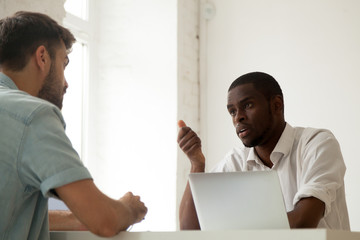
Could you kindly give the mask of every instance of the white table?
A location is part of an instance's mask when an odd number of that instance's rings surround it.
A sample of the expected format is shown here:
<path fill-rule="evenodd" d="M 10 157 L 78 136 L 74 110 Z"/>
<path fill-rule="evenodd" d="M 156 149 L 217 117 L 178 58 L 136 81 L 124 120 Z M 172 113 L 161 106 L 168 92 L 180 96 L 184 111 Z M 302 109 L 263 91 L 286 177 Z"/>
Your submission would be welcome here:
<path fill-rule="evenodd" d="M 341 231 L 337 230 L 315 229 L 297 229 L 295 230 L 250 230 L 228 231 L 186 231 L 164 232 L 122 232 L 118 235 L 112 238 L 107 238 L 105 239 L 121 240 L 196 240 L 200 239 L 203 240 L 237 240 L 241 239 L 258 240 L 265 240 L 263 239 L 272 240 L 360 240 L 360 232 Z M 50 232 L 50 240 L 95 240 L 104 239 L 89 232 L 78 232 Z"/>

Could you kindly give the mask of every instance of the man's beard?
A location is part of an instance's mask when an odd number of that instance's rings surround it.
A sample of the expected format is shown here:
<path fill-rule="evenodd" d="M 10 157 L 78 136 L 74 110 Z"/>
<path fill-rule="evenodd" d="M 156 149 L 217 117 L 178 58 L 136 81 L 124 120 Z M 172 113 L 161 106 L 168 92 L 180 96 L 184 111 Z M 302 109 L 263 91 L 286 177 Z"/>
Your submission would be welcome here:
<path fill-rule="evenodd" d="M 44 83 L 38 94 L 38 97 L 42 99 L 46 100 L 55 105 L 61 110 L 62 109 L 63 95 L 65 91 L 64 87 L 61 93 L 57 82 L 55 68 L 52 63 L 49 72 L 45 79 Z"/>
<path fill-rule="evenodd" d="M 249 147 L 248 148 L 257 146 L 262 145 L 264 141 L 271 129 L 271 127 L 273 123 L 273 117 L 269 108 L 269 117 L 268 124 L 264 131 L 258 137 L 254 139 L 249 143 L 247 144 L 243 143 L 245 147 Z"/>
<path fill-rule="evenodd" d="M 262 134 L 253 140 L 248 144 L 245 144 L 244 142 L 244 146 L 249 148 L 257 146 L 262 144 L 267 134 L 270 130 L 270 126 L 268 126 L 262 133 Z"/>

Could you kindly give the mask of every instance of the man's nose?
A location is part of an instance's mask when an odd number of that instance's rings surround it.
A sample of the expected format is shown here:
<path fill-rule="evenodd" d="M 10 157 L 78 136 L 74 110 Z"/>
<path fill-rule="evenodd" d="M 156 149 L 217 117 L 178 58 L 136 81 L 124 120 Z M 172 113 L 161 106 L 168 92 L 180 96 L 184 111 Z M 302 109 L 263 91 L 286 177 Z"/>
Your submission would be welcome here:
<path fill-rule="evenodd" d="M 239 110 L 238 112 L 237 110 L 237 113 L 235 117 L 235 119 L 236 123 L 244 121 L 245 117 L 245 116 L 244 112 Z"/>

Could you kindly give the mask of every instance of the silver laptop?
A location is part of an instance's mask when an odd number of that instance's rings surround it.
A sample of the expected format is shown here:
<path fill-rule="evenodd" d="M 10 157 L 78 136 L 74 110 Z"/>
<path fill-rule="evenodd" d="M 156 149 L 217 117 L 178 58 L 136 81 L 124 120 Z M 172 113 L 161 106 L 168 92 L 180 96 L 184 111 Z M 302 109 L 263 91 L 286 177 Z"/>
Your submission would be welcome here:
<path fill-rule="evenodd" d="M 279 179 L 276 171 L 255 171 L 250 172 L 207 173 L 191 173 L 189 176 L 189 181 L 201 229 L 202 230 L 227 230 L 250 229 L 288 229 L 289 225 L 281 189 Z"/>

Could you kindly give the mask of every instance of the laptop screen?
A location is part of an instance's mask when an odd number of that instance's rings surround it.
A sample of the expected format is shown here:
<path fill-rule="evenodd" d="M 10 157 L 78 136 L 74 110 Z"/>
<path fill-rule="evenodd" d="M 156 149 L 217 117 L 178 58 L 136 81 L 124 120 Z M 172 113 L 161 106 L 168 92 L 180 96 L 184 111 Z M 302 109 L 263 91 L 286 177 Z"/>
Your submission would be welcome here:
<path fill-rule="evenodd" d="M 250 229 L 289 229 L 289 225 L 282 194 L 279 179 L 276 171 L 250 171 L 247 172 L 209 173 L 193 173 L 189 174 L 189 181 L 198 217 L 200 224 L 201 230 L 227 230 Z"/>

